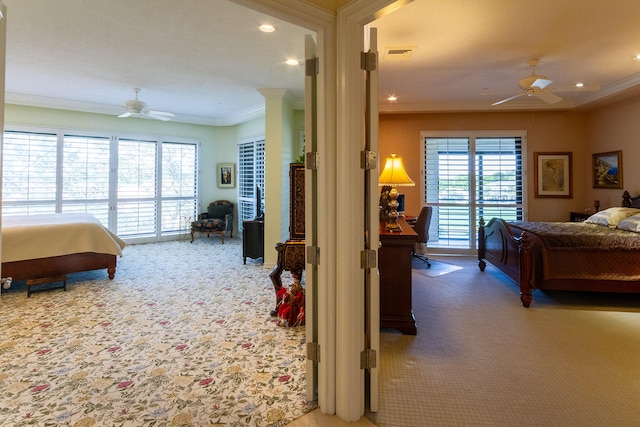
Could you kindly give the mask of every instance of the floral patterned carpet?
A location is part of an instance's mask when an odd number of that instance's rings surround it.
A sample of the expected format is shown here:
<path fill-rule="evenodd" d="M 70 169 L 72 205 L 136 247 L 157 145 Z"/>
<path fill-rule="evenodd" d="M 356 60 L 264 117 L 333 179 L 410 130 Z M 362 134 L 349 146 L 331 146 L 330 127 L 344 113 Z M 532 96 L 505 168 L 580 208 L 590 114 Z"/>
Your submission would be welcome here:
<path fill-rule="evenodd" d="M 222 246 L 219 239 L 202 237 L 192 243 L 178 241 L 128 246 L 119 260 L 115 280 L 109 282 L 105 270 L 70 275 L 66 292 L 60 289 L 34 293 L 28 299 L 24 284 L 15 283 L 1 295 L 2 328 L 0 332 L 0 424 L 15 426 L 283 426 L 315 408 L 315 402 L 305 401 L 304 328 L 280 328 L 269 314 L 276 302 L 268 270 L 252 259 L 242 265 L 241 238 L 227 239 Z M 291 283 L 290 277 L 283 275 L 285 286 Z"/>

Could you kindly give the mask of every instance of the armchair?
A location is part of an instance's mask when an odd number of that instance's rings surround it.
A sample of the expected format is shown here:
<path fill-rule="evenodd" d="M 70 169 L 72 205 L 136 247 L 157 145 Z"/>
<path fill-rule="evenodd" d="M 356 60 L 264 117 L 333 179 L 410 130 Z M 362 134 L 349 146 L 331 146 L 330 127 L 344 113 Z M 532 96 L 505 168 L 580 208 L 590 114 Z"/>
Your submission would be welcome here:
<path fill-rule="evenodd" d="M 207 212 L 199 214 L 197 220 L 191 223 L 191 244 L 194 241 L 195 233 L 206 233 L 208 238 L 210 234 L 220 234 L 222 244 L 224 244 L 225 231 L 229 231 L 229 237 L 233 238 L 233 203 L 225 200 L 217 200 L 208 205 Z"/>

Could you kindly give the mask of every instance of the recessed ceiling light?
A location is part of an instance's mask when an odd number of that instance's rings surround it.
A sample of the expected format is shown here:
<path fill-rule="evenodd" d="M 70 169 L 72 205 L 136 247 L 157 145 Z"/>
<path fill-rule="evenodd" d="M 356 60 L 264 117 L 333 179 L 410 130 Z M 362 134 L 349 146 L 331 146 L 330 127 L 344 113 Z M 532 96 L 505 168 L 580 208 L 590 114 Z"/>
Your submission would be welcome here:
<path fill-rule="evenodd" d="M 260 31 L 267 33 L 270 33 L 275 31 L 275 27 L 272 25 L 266 24 L 264 24 L 259 27 Z"/>
<path fill-rule="evenodd" d="M 289 65 L 300 65 L 300 61 L 296 59 L 288 59 L 287 61 L 286 59 L 286 64 Z"/>
<path fill-rule="evenodd" d="M 580 88 L 584 87 L 584 83 L 580 82 L 579 82 L 574 85 L 578 88 Z"/>
<path fill-rule="evenodd" d="M 393 102 L 397 101 L 397 97 L 394 95 L 392 95 L 387 98 L 388 101 Z"/>
<path fill-rule="evenodd" d="M 638 54 L 631 59 L 635 60 L 640 61 L 640 54 Z"/>

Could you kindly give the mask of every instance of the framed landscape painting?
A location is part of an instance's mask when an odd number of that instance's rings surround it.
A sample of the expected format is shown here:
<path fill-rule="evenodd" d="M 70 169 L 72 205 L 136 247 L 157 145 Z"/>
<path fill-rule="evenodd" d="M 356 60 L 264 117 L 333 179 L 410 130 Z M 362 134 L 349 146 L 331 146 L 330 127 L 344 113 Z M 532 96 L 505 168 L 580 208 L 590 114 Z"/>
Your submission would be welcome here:
<path fill-rule="evenodd" d="M 622 151 L 610 151 L 612 152 L 599 153 L 593 154 L 592 159 L 593 181 L 593 188 L 601 188 L 622 189 Z"/>
<path fill-rule="evenodd" d="M 572 152 L 534 152 L 535 160 L 534 176 L 535 188 L 535 197 L 572 198 Z"/>

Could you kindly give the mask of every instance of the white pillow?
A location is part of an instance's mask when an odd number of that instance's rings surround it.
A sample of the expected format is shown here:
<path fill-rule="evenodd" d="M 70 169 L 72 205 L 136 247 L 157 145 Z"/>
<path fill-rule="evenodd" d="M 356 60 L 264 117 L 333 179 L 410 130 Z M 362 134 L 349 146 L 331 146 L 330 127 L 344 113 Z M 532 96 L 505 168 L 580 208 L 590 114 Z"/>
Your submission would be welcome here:
<path fill-rule="evenodd" d="M 635 232 L 640 232 L 640 214 L 636 214 L 627 218 L 623 220 L 618 224 L 618 228 L 624 230 Z"/>
<path fill-rule="evenodd" d="M 585 222 L 586 223 L 615 227 L 623 220 L 633 215 L 640 214 L 640 209 L 623 207 L 612 207 L 614 208 L 609 208 L 590 216 Z"/>

